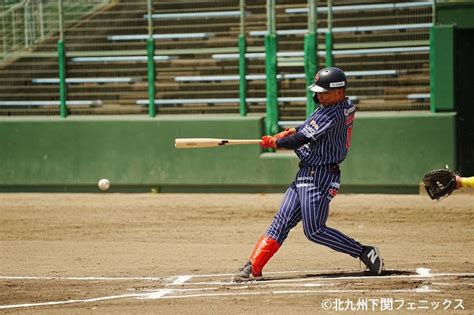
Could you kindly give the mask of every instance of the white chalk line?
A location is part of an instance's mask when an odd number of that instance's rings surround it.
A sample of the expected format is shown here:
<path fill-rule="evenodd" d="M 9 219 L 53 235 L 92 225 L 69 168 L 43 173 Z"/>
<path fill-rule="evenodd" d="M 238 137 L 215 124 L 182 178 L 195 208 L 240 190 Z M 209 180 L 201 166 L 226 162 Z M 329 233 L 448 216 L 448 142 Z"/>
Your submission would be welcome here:
<path fill-rule="evenodd" d="M 438 290 L 434 290 L 427 286 L 421 288 L 413 289 L 376 290 L 372 289 L 340 290 L 335 289 L 331 290 L 288 290 L 257 292 L 239 292 L 217 293 L 190 294 L 184 295 L 167 295 L 176 290 L 168 288 L 149 293 L 140 293 L 117 295 L 86 299 L 81 299 L 22 304 L 6 305 L 0 305 L 0 309 L 7 309 L 46 306 L 70 304 L 77 303 L 87 303 L 117 299 L 133 298 L 140 299 L 170 299 L 185 298 L 208 297 L 223 297 L 230 296 L 284 294 L 346 293 L 363 293 L 367 292 L 388 293 L 404 293 L 411 292 L 422 293 L 441 292 Z M 319 280 L 335 280 L 362 279 L 366 280 L 370 279 L 397 278 L 425 278 L 451 276 L 472 276 L 474 273 L 429 273 L 424 272 L 423 274 L 386 276 L 381 276 L 377 277 L 371 276 L 345 277 L 313 277 Z M 21 280 L 87 280 L 105 280 L 108 278 L 111 280 L 163 280 L 163 278 L 154 277 L 30 277 L 0 276 L 0 279 Z M 171 278 L 176 279 L 169 285 L 182 285 L 192 278 L 207 277 L 219 277 L 230 276 L 234 274 L 212 274 L 208 275 L 192 275 L 176 276 Z M 274 272 L 274 274 L 297 273 L 322 272 L 320 271 L 300 271 Z M 306 278 L 304 279 L 288 279 L 288 282 L 293 282 L 310 279 Z M 270 280 L 266 281 L 272 283 L 286 279 Z M 248 284 L 243 283 L 244 287 L 248 287 Z M 265 281 L 259 281 L 260 284 Z"/>
<path fill-rule="evenodd" d="M 205 288 L 179 288 L 167 289 L 173 292 L 182 292 L 203 291 L 209 291 L 221 289 L 218 287 L 207 287 Z M 131 289 L 127 289 L 127 291 L 142 292 L 143 294 L 147 294 L 154 293 L 158 290 L 147 289 L 143 289 L 129 288 Z"/>
<path fill-rule="evenodd" d="M 157 277 L 115 277 L 111 276 L 107 277 L 105 276 L 69 276 L 71 277 L 63 276 L 0 276 L 0 281 L 1 279 L 12 280 L 61 280 L 68 281 L 66 280 L 77 281 L 161 281 L 170 279 L 174 279 L 180 277 L 186 277 L 187 275 L 181 275 L 183 276 Z M 327 270 L 307 270 L 303 271 L 299 270 L 295 270 L 291 271 L 281 271 L 267 272 L 264 274 L 280 274 L 303 273 L 319 273 L 330 272 L 334 273 L 343 271 Z M 188 275 L 188 276 L 195 278 L 229 277 L 235 275 L 235 273 L 222 273 L 220 274 Z M 343 272 L 360 272 L 360 270 L 347 270 Z"/>
<path fill-rule="evenodd" d="M 239 296 L 254 295 L 291 294 L 310 294 L 333 293 L 368 293 L 366 292 L 375 293 L 431 293 L 442 292 L 439 290 L 429 289 L 425 289 L 399 289 L 387 290 L 379 289 L 363 289 L 345 290 L 343 289 L 339 290 L 335 289 L 331 290 L 281 290 L 275 291 L 253 292 L 238 292 L 216 293 L 191 294 L 187 295 L 177 295 L 163 296 L 158 299 L 177 299 L 192 298 L 219 297 L 224 297 Z"/>
<path fill-rule="evenodd" d="M 218 286 L 220 287 L 225 286 L 229 288 L 229 289 L 254 287 L 258 286 L 259 288 L 270 287 L 288 287 L 295 286 L 293 287 L 310 286 L 331 286 L 338 285 L 335 283 L 304 283 L 300 284 L 300 283 L 295 284 L 283 283 L 276 283 L 272 281 L 262 282 L 264 281 L 258 281 L 256 282 L 243 282 L 239 283 L 231 282 L 212 282 L 208 283 L 204 282 L 193 282 L 187 283 L 180 286 L 204 286 L 200 289 L 205 289 L 206 286 Z M 167 284 L 166 287 L 171 286 L 171 284 Z M 296 282 L 298 281 L 293 281 Z"/>
<path fill-rule="evenodd" d="M 146 300 L 155 299 L 168 299 L 187 298 L 208 297 L 227 296 L 250 295 L 284 294 L 297 294 L 332 293 L 347 293 L 384 292 L 398 293 L 403 292 L 421 292 L 425 293 L 432 292 L 441 292 L 438 290 L 419 290 L 415 289 L 403 290 L 291 290 L 279 291 L 257 292 L 243 292 L 221 293 L 205 293 L 201 294 L 179 295 L 167 296 L 175 290 L 169 290 L 160 290 L 154 293 L 124 294 L 125 295 L 108 296 L 96 298 L 60 301 L 56 301 L 24 304 L 6 305 L 0 305 L 0 309 L 7 309 L 32 307 L 49 306 L 69 304 L 80 303 L 87 303 L 110 300 L 117 299 L 133 298 Z"/>
<path fill-rule="evenodd" d="M 84 276 L 80 277 L 70 276 L 72 277 L 64 276 L 0 276 L 0 280 L 50 280 L 73 281 L 163 281 L 167 279 L 175 279 L 181 277 L 204 278 L 235 276 L 235 273 L 224 273 L 222 274 L 190 275 L 163 277 L 104 277 Z M 430 277 L 434 276 L 438 277 L 447 276 L 474 276 L 474 273 L 435 273 L 423 274 L 401 275 L 369 276 L 348 276 L 344 277 L 334 276 L 338 273 L 362 272 L 359 270 L 351 271 L 338 271 L 325 275 L 323 273 L 332 271 L 328 270 L 311 270 L 309 271 L 291 271 L 269 272 L 264 273 L 267 275 L 276 274 L 305 273 L 309 274 L 318 272 L 322 275 L 315 277 L 322 280 L 345 279 L 382 279 L 386 278 L 415 277 Z M 279 281 L 295 281 L 291 279 L 277 279 L 273 280 L 267 280 L 272 282 Z M 219 282 L 214 282 L 216 283 L 223 283 L 227 285 L 231 283 Z M 410 272 L 413 270 L 399 270 L 402 271 Z M 313 277 L 307 277 L 305 279 L 309 279 Z M 204 282 L 207 283 L 213 283 L 213 282 Z M 257 282 L 263 282 L 264 280 Z"/>
<path fill-rule="evenodd" d="M 368 280 L 372 281 L 377 280 L 382 280 L 401 279 L 403 278 L 416 280 L 435 277 L 439 278 L 457 276 L 464 276 L 472 274 L 446 273 L 441 273 L 439 274 L 421 275 L 417 274 L 407 275 L 378 276 L 352 276 L 330 277 L 321 276 L 309 277 L 293 279 L 278 279 L 260 280 L 256 281 L 254 280 L 243 282 L 222 281 L 200 282 L 189 282 L 185 284 L 187 286 L 200 285 L 204 286 L 209 285 L 230 286 L 234 286 L 244 284 L 253 284 L 257 285 L 269 283 L 273 284 L 276 283 L 307 282 L 313 281 L 328 282 L 332 282 L 352 280 Z M 174 286 L 174 284 L 166 284 L 166 286 Z"/>
<path fill-rule="evenodd" d="M 357 290 L 285 290 L 261 292 L 242 292 L 220 293 L 208 293 L 173 296 L 166 296 L 174 290 L 160 290 L 157 292 L 150 294 L 146 293 L 128 294 L 95 298 L 60 301 L 9 305 L 0 305 L 0 309 L 7 309 L 32 307 L 49 306 L 69 304 L 80 303 L 89 303 L 108 300 L 129 298 L 144 299 L 173 299 L 188 298 L 211 297 L 218 297 L 241 296 L 251 295 L 294 294 L 341 293 L 364 293 L 368 292 L 385 293 L 403 293 L 412 292 L 422 293 L 441 292 L 437 290 L 399 289 L 389 290 L 376 290 L 370 289 L 364 290 L 361 289 Z"/>
<path fill-rule="evenodd" d="M 216 282 L 212 282 L 212 284 L 222 286 L 227 286 L 227 290 L 238 290 L 247 289 L 251 287 L 261 289 L 282 287 L 287 288 L 294 288 L 327 287 L 342 285 L 339 283 L 330 283 L 326 282 L 322 283 L 316 283 L 312 282 L 308 283 L 274 283 L 268 280 L 266 283 L 262 283 L 262 281 L 258 281 L 253 283 L 242 283 Z M 188 288 L 182 288 L 166 289 L 174 292 L 183 293 L 197 291 L 212 291 L 219 290 L 220 287 L 210 287 Z M 200 282 L 196 283 L 186 283 L 180 286 L 198 285 L 196 284 L 204 285 L 208 285 L 211 283 Z M 413 289 L 416 291 L 421 291 L 432 290 L 429 292 L 434 292 L 434 290 L 429 289 L 429 286 L 424 286 L 421 288 Z M 171 286 L 173 284 L 167 284 L 167 286 Z M 412 280 L 420 280 L 417 278 Z M 131 290 L 136 290 L 134 289 L 128 289 Z M 150 291 L 149 289 L 145 291 Z"/>
<path fill-rule="evenodd" d="M 328 273 L 349 272 L 359 272 L 362 270 L 333 270 L 335 269 L 329 270 L 305 270 L 279 271 L 269 271 L 264 273 L 269 275 L 276 274 L 282 274 L 301 273 Z M 235 276 L 235 273 L 222 273 L 220 274 L 211 274 L 197 275 L 193 275 L 193 278 L 205 278 L 220 277 Z"/>
<path fill-rule="evenodd" d="M 49 280 L 72 281 L 161 281 L 165 278 L 153 277 L 95 277 L 91 276 L 77 277 L 71 276 L 73 277 L 57 276 L 59 277 L 53 276 L 0 276 L 0 280 L 4 279 L 5 280 Z"/>
<path fill-rule="evenodd" d="M 337 286 L 337 283 L 301 283 L 294 284 L 282 283 L 277 283 L 275 284 L 271 283 L 266 284 L 258 284 L 258 289 L 267 288 L 285 287 L 286 288 L 291 287 L 295 288 L 306 287 L 324 287 Z M 182 292 L 203 291 L 210 291 L 217 290 L 221 289 L 221 286 L 217 287 L 211 287 L 187 288 L 178 288 L 166 289 L 175 292 Z M 234 285 L 227 286 L 227 290 L 239 290 L 248 289 L 251 287 L 257 288 L 255 285 L 244 284 L 242 285 L 238 285 L 232 286 Z M 150 292 L 151 293 L 156 291 L 147 289 L 142 291 Z M 130 291 L 136 291 L 136 289 L 127 289 Z"/>
<path fill-rule="evenodd" d="M 173 292 L 173 290 L 171 289 L 159 289 L 159 290 L 149 293 L 143 295 L 137 296 L 137 299 L 156 299 L 164 297 L 169 294 Z M 192 278 L 192 276 L 186 275 L 184 276 L 177 276 L 173 282 L 170 284 L 175 285 L 179 285 L 184 283 L 190 279 Z"/>
<path fill-rule="evenodd" d="M 93 302 L 109 300 L 126 298 L 130 298 L 136 296 L 136 294 L 126 294 L 122 295 L 110 296 L 96 298 L 86 299 L 81 299 L 61 301 L 44 302 L 36 303 L 23 304 L 7 305 L 0 305 L 0 309 L 24 308 L 29 307 L 47 306 L 58 305 L 78 303 L 89 303 Z"/>
<path fill-rule="evenodd" d="M 107 300 L 127 298 L 148 299 L 153 299 L 165 297 L 165 296 L 174 291 L 171 289 L 161 289 L 157 291 L 150 293 L 140 293 L 117 295 L 86 299 L 78 299 L 62 301 L 45 302 L 37 303 L 22 304 L 8 305 L 0 305 L 0 309 L 22 308 L 29 307 L 47 306 L 56 305 L 60 305 L 78 303 L 88 303 Z M 177 276 L 173 282 L 173 284 L 181 284 L 189 280 L 193 276 Z M 89 277 L 84 277 L 88 280 Z M 115 280 L 116 278 L 112 278 Z"/>
<path fill-rule="evenodd" d="M 192 276 L 188 275 L 184 275 L 186 276 L 181 276 L 177 277 L 177 279 L 172 283 L 175 284 L 181 284 L 186 282 L 192 278 Z"/>
<path fill-rule="evenodd" d="M 315 281 L 326 282 L 354 280 L 387 280 L 404 278 L 416 280 L 431 277 L 416 275 L 400 275 L 396 276 L 381 276 L 379 277 L 375 276 L 339 277 L 311 277 L 292 279 L 279 279 L 257 280 L 259 281 L 253 280 L 240 282 L 224 281 L 198 282 L 190 282 L 183 284 L 178 286 L 212 286 L 216 285 L 221 286 L 238 286 L 243 284 L 246 285 L 252 284 L 256 285 L 280 283 L 307 282 Z M 168 287 L 177 285 L 170 283 L 172 284 L 164 284 Z"/>

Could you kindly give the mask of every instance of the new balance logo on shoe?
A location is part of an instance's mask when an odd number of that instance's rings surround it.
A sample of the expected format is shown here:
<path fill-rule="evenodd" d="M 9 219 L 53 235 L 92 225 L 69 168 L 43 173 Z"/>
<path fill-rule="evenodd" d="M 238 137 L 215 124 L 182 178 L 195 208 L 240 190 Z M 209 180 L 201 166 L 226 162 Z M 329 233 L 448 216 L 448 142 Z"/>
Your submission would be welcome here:
<path fill-rule="evenodd" d="M 367 255 L 367 256 L 370 260 L 372 264 L 375 264 L 376 260 L 378 257 L 377 253 L 376 253 L 375 249 L 372 249 Z"/>
<path fill-rule="evenodd" d="M 379 251 L 377 247 L 369 246 L 363 246 L 363 250 L 360 259 L 367 267 L 369 270 L 369 274 L 372 275 L 379 275 L 382 273 L 383 265 L 383 260 L 380 255 Z"/>

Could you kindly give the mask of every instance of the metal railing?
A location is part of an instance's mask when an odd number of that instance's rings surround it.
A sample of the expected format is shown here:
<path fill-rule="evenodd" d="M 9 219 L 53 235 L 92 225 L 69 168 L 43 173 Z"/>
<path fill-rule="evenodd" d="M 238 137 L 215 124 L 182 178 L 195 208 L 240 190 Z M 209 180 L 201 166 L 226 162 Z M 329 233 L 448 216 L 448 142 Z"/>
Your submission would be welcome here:
<path fill-rule="evenodd" d="M 66 13 L 68 17 L 68 24 L 74 23 L 92 11 L 96 10 L 99 5 L 109 2 L 109 0 L 23 0 L 9 5 L 4 3 L 1 8 L 0 15 L 0 23 L 1 31 L 0 36 L 2 45 L 1 58 L 4 61 L 21 51 L 28 50 L 33 46 L 42 42 L 50 36 L 59 31 L 58 5 L 58 1 L 62 2 Z"/>

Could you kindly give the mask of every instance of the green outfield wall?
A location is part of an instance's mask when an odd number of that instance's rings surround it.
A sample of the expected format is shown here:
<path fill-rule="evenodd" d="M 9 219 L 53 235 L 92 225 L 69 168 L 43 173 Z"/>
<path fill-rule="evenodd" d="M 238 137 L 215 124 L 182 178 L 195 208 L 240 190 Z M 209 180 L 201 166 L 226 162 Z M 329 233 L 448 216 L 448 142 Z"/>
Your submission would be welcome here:
<path fill-rule="evenodd" d="M 474 11 L 474 1 L 471 0 L 467 1 L 454 1 L 450 2 L 444 1 L 438 1 L 436 4 L 436 24 L 454 25 L 458 28 L 474 28 L 474 21 L 473 17 Z"/>
<path fill-rule="evenodd" d="M 260 116 L 207 116 L 113 117 L 70 117 L 66 119 L 55 117 L 20 117 L 0 118 L 0 191 L 98 191 L 95 185 L 100 178 L 109 178 L 112 183 L 111 192 L 126 191 L 196 192 L 252 192 L 283 191 L 293 178 L 299 162 L 292 152 L 280 153 L 265 153 L 257 146 L 252 145 L 203 149 L 174 149 L 174 139 L 193 137 L 220 138 L 260 138 L 264 129 L 264 119 Z M 343 164 L 343 185 L 345 191 L 388 192 L 416 192 L 422 175 L 429 169 L 443 167 L 446 163 L 455 168 L 455 115 L 447 113 L 359 113 L 356 121 L 351 150 L 348 158 Z"/>

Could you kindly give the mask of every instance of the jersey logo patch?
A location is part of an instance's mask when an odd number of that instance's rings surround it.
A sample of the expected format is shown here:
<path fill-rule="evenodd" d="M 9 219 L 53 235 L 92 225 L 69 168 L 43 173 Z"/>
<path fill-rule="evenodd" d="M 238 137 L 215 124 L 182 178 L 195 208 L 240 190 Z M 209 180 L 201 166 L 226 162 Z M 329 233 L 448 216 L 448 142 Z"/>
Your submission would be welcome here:
<path fill-rule="evenodd" d="M 312 137 L 316 134 L 317 130 L 315 130 L 312 126 L 308 125 L 306 126 L 302 129 L 302 133 L 306 136 L 308 137 Z"/>
<path fill-rule="evenodd" d="M 302 130 L 301 130 L 304 135 L 308 137 L 313 137 L 317 132 L 319 128 L 318 124 L 313 120 L 311 120 L 308 124 L 303 127 Z"/>
<path fill-rule="evenodd" d="M 313 119 L 312 121 L 311 119 L 310 124 L 313 128 L 317 130 L 319 127 L 315 121 Z"/>

